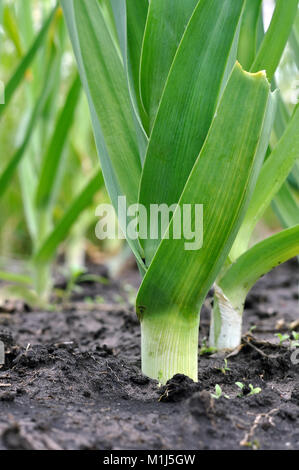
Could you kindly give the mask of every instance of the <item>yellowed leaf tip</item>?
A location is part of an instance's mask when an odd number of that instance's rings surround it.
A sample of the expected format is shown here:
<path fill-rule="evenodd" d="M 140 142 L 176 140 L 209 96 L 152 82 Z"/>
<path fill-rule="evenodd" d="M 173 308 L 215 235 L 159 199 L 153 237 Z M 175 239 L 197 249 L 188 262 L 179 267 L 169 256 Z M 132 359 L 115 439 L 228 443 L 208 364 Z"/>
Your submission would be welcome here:
<path fill-rule="evenodd" d="M 241 64 L 237 61 L 236 60 L 236 64 L 240 69 L 243 73 L 251 77 L 260 78 L 265 80 L 269 83 L 267 76 L 266 70 L 262 70 L 257 72 L 252 72 L 244 70 Z"/>

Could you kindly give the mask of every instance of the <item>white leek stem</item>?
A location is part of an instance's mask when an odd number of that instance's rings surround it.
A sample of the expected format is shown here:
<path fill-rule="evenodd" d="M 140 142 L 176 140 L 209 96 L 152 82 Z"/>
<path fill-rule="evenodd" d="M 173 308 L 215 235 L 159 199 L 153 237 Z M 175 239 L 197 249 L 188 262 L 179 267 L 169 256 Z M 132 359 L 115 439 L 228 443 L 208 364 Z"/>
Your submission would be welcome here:
<path fill-rule="evenodd" d="M 232 305 L 230 301 L 219 286 L 215 285 L 214 301 L 214 305 L 211 318 L 209 346 L 221 350 L 232 350 L 239 346 L 241 342 L 242 324 L 243 303 L 241 300 L 237 308 Z"/>
<path fill-rule="evenodd" d="M 149 314 L 145 315 L 141 322 L 142 370 L 144 374 L 164 384 L 176 374 L 180 373 L 188 376 L 196 382 L 198 381 L 198 345 L 199 317 L 186 319 L 176 313 L 170 312 L 162 315 Z"/>

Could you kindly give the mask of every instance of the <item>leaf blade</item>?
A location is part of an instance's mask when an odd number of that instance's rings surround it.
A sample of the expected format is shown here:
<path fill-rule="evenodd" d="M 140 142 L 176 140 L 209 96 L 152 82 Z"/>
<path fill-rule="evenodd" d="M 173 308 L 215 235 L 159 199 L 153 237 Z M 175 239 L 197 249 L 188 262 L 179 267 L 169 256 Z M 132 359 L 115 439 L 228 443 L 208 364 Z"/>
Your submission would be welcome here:
<path fill-rule="evenodd" d="M 186 25 L 198 1 L 199 0 L 177 0 L 174 2 L 171 0 L 151 0 L 149 7 L 142 49 L 140 69 L 140 87 L 143 105 L 145 110 L 148 114 L 151 128 L 155 117 L 169 70 Z"/>
<path fill-rule="evenodd" d="M 210 126 L 216 107 L 230 55 L 238 25 L 244 1 L 227 0 L 220 2 L 216 0 L 202 0 L 195 9 L 174 60 L 163 95 L 149 143 L 140 186 L 139 202 L 149 209 L 151 204 L 166 204 L 171 205 L 178 202 L 186 181 L 203 144 Z M 140 240 L 145 250 L 146 263 L 149 264 L 160 241 L 161 240 Z M 198 43 L 202 46 L 200 51 L 194 50 L 191 55 L 192 45 Z M 188 81 L 184 80 L 186 76 L 190 77 Z"/>

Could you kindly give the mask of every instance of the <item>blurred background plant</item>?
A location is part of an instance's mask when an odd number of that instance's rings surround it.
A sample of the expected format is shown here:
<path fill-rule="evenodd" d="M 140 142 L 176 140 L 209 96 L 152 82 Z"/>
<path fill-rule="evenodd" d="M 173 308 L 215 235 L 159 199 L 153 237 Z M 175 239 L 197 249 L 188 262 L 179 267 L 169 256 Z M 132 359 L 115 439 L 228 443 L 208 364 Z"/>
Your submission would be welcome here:
<path fill-rule="evenodd" d="M 0 0 L 1 39 L 0 60 L 0 76 L 5 85 L 5 104 L 0 106 L 0 131 L 1 153 L 0 180 L 0 278 L 12 284 L 5 287 L 5 295 L 25 298 L 32 303 L 42 303 L 47 301 L 53 284 L 51 269 L 52 262 L 60 255 L 60 267 L 64 266 L 67 277 L 71 277 L 84 269 L 87 245 L 94 244 L 95 208 L 98 203 L 107 199 L 96 153 L 86 100 L 76 70 L 61 8 L 50 0 Z"/>
<path fill-rule="evenodd" d="M 1 144 L 0 185 L 0 277 L 5 282 L 2 287 L 2 296 L 21 297 L 32 304 L 42 304 L 48 301 L 53 285 L 53 267 L 64 271 L 65 276 L 71 280 L 84 270 L 87 252 L 99 261 L 118 252 L 126 258 L 123 242 L 101 242 L 95 239 L 95 208 L 101 202 L 109 202 L 103 183 L 91 127 L 87 102 L 80 84 L 61 8 L 54 0 L 0 0 L 0 79 L 5 85 L 5 104 L 0 106 L 0 140 Z M 299 14 L 272 87 L 277 84 L 281 91 L 274 131 L 271 140 L 272 147 L 283 133 L 298 99 L 299 85 Z M 290 176 L 264 217 L 255 234 L 254 242 L 273 232 L 299 223 L 298 197 L 299 193 L 299 163 L 297 162 Z M 274 0 L 264 0 L 258 42 L 269 25 L 274 6 Z"/>

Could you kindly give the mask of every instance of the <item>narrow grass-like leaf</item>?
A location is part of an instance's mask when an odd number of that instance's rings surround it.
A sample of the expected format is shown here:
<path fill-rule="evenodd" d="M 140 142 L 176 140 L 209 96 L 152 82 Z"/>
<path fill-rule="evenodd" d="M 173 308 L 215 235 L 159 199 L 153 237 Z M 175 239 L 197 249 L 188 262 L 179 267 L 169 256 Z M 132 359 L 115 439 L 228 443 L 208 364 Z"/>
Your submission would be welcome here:
<path fill-rule="evenodd" d="M 292 29 L 298 10 L 298 0 L 277 0 L 275 10 L 269 27 L 265 35 L 257 55 L 251 68 L 251 72 L 256 72 L 259 70 L 266 70 L 267 74 L 268 80 L 271 81 L 278 66 Z"/>
<path fill-rule="evenodd" d="M 165 83 L 176 51 L 185 29 L 198 0 L 157 0 L 151 0 L 149 7 L 143 43 L 140 71 L 140 85 L 142 100 L 145 110 L 148 114 L 151 128 L 157 111 Z"/>
<path fill-rule="evenodd" d="M 46 34 L 50 26 L 56 11 L 57 5 L 51 13 L 45 22 L 37 36 L 34 41 L 31 47 L 22 60 L 11 78 L 5 87 L 5 104 L 0 106 L 0 117 L 8 105 L 14 93 L 22 81 L 24 77 L 26 71 L 30 65 L 39 49 L 43 43 Z"/>
<path fill-rule="evenodd" d="M 100 190 L 104 183 L 102 173 L 98 170 L 96 173 L 75 199 L 70 207 L 56 226 L 52 232 L 39 248 L 33 259 L 34 263 L 41 264 L 49 262 L 54 255 L 59 245 L 67 236 L 73 224 L 77 221 L 80 214 L 91 204 L 96 193 Z"/>
<path fill-rule="evenodd" d="M 36 195 L 36 205 L 40 208 L 48 205 L 52 196 L 53 188 L 55 184 L 60 161 L 66 143 L 66 139 L 74 118 L 76 108 L 80 94 L 81 86 L 80 78 L 77 74 L 72 84 L 62 110 L 59 116 L 47 151 L 44 157 L 43 163 Z"/>
<path fill-rule="evenodd" d="M 196 8 L 185 32 L 171 69 L 163 95 L 150 140 L 142 175 L 139 201 L 148 208 L 153 204 L 166 204 L 171 205 L 178 202 L 184 186 L 208 132 L 215 111 L 223 80 L 241 13 L 243 5 L 243 0 L 201 0 Z M 146 262 L 149 264 L 160 240 L 149 239 L 140 242 L 144 245 Z M 194 48 L 192 44 L 201 44 L 199 49 Z"/>

